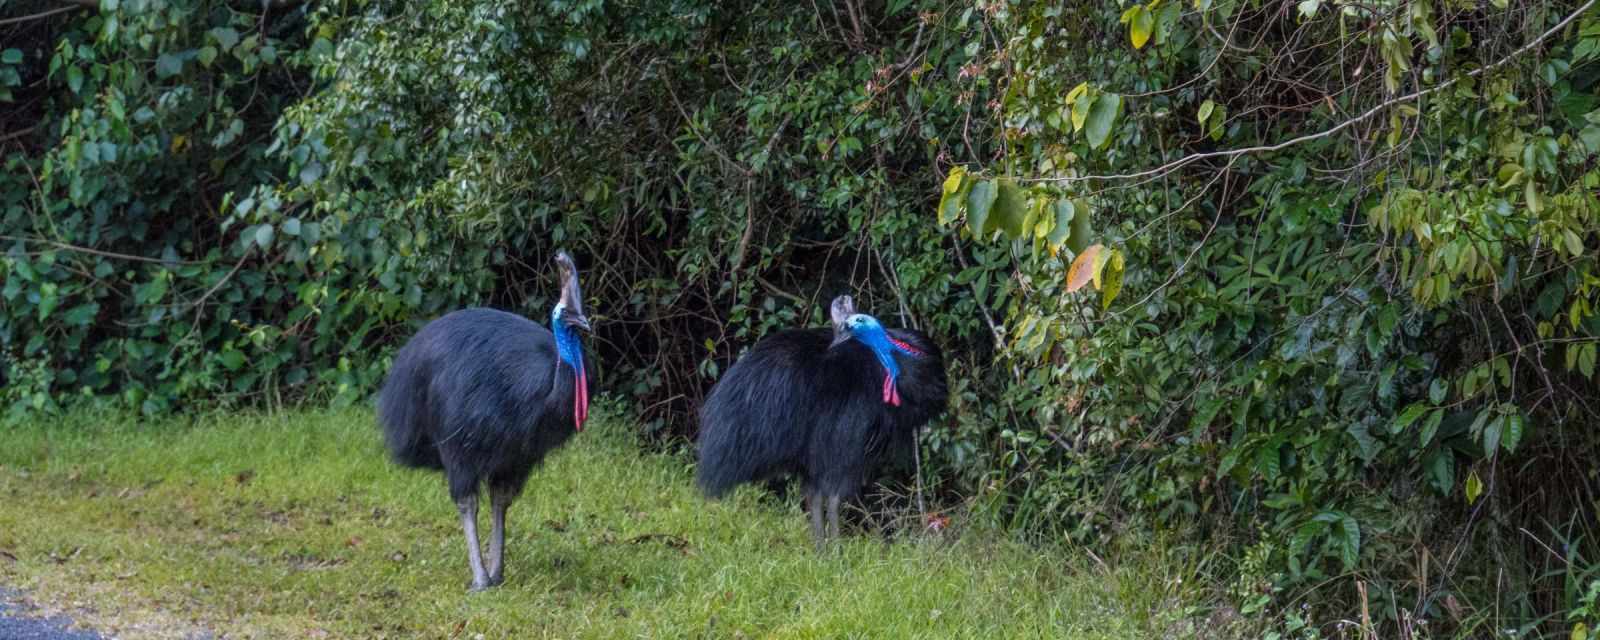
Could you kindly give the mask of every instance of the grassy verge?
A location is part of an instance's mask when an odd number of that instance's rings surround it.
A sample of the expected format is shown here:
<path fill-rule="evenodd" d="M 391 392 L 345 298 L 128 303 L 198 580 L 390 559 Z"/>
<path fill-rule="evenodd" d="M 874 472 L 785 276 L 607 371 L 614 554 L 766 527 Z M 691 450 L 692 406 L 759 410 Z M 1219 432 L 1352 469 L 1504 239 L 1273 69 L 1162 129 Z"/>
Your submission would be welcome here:
<path fill-rule="evenodd" d="M 35 601 L 62 606 L 85 622 L 127 637 L 185 637 L 200 629 L 231 637 L 578 637 L 1125 638 L 1194 634 L 1182 594 L 1189 577 L 1151 554 L 1129 563 L 1101 564 L 1083 553 L 1026 546 L 972 530 L 958 540 L 852 538 L 820 556 L 811 549 L 799 507 L 760 500 L 752 490 L 715 504 L 697 497 L 684 460 L 639 452 L 619 419 L 602 418 L 551 459 L 510 514 L 506 586 L 481 594 L 465 593 L 468 574 L 456 517 L 438 475 L 396 468 L 385 460 L 370 412 L 219 416 L 188 423 L 142 424 L 85 417 L 0 432 L 0 584 L 26 590 Z"/>

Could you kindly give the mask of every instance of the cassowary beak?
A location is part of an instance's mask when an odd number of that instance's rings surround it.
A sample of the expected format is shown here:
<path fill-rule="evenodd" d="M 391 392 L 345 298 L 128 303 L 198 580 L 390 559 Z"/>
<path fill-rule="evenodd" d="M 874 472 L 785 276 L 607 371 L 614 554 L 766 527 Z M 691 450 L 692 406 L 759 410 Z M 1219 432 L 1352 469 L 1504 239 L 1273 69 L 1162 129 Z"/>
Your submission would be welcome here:
<path fill-rule="evenodd" d="M 570 326 L 586 331 L 591 331 L 591 327 L 588 319 L 580 313 L 575 313 L 569 312 L 563 316 L 563 320 Z"/>
<path fill-rule="evenodd" d="M 840 328 L 835 330 L 833 341 L 830 343 L 829 348 L 833 348 L 852 339 L 853 335 L 849 330 Z"/>

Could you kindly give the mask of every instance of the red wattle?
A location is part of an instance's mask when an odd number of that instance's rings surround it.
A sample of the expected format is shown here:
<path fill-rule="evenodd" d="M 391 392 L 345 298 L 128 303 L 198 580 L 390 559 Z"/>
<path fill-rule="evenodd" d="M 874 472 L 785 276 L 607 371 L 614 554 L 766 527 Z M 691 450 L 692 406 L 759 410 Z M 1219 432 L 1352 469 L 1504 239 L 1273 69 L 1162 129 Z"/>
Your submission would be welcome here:
<path fill-rule="evenodd" d="M 882 392 L 883 396 L 882 399 L 884 403 L 896 406 L 900 406 L 900 399 L 897 388 L 892 377 L 885 375 Z"/>
<path fill-rule="evenodd" d="M 576 385 L 574 406 L 575 429 L 581 432 L 588 413 L 588 396 L 586 374 L 581 368 L 576 371 Z"/>
<path fill-rule="evenodd" d="M 889 340 L 897 347 L 915 356 L 920 356 L 924 355 L 922 351 L 903 341 L 890 337 Z"/>

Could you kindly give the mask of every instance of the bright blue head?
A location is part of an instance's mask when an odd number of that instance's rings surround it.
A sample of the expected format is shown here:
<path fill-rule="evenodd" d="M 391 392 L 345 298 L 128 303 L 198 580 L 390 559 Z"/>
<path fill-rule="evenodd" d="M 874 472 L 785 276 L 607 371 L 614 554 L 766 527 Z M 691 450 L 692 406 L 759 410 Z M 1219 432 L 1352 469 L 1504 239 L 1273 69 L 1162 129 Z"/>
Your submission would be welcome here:
<path fill-rule="evenodd" d="M 869 315 L 857 313 L 845 318 L 844 328 L 849 336 L 866 345 L 874 354 L 885 369 L 888 376 L 892 379 L 898 376 L 900 369 L 892 354 L 898 350 L 904 352 L 890 337 L 885 329 L 877 319 Z"/>
<path fill-rule="evenodd" d="M 564 304 L 558 303 L 551 312 L 551 325 L 557 348 L 559 358 L 576 371 L 582 371 L 582 350 L 578 335 L 574 327 L 588 328 L 587 322 L 580 314 L 575 322 L 572 314 L 567 311 Z"/>

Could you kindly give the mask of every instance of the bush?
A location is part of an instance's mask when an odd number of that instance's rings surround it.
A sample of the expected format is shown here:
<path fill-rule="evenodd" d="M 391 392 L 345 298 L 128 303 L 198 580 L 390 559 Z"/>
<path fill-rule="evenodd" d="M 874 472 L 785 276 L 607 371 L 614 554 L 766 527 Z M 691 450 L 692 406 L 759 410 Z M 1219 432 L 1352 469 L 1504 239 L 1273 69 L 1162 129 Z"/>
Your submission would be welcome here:
<path fill-rule="evenodd" d="M 1354 611 L 1355 581 L 1375 622 L 1412 634 L 1411 620 L 1435 620 L 1458 629 L 1553 628 L 1580 603 L 1582 572 L 1551 572 L 1593 550 L 1594 500 L 1585 452 L 1596 450 L 1592 389 L 1597 347 L 1593 149 L 1600 147 L 1594 60 L 1600 53 L 1600 22 L 1578 3 L 1175 3 L 760 3 L 743 8 L 694 1 L 245 4 L 140 0 L 65 11 L 34 2 L 40 16 L 1 26 L 0 82 L 25 124 L 0 130 L 9 153 L 0 188 L 7 415 L 17 417 L 87 397 L 147 411 L 315 400 L 362 402 L 381 379 L 390 349 L 428 318 L 473 303 L 544 317 L 554 289 L 547 260 L 558 246 L 573 249 L 586 273 L 604 387 L 635 399 L 647 431 L 665 441 L 691 436 L 699 398 L 741 350 L 774 328 L 821 323 L 826 299 L 848 290 L 880 316 L 933 333 L 953 356 L 953 410 L 923 441 L 935 492 L 1016 529 L 1090 544 L 1167 529 L 1242 557 L 1219 591 L 1251 615 L 1312 620 L 1281 608 L 1316 594 L 1327 609 Z M 1518 592 L 1492 598 L 1502 570 Z"/>

